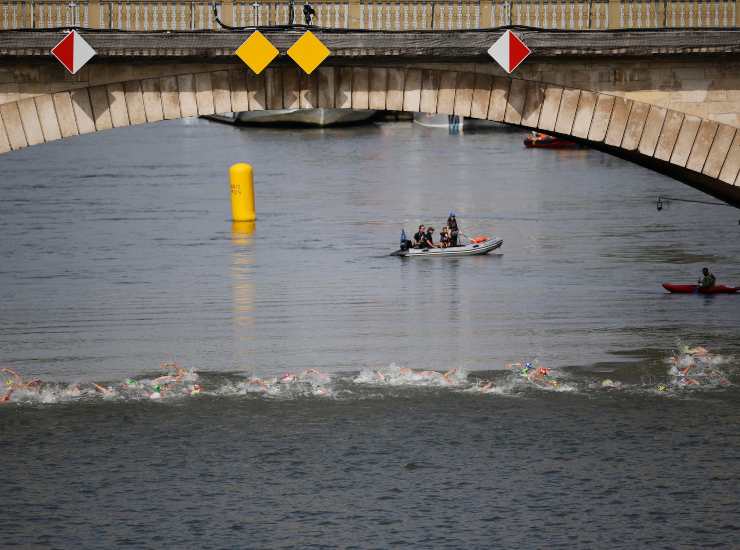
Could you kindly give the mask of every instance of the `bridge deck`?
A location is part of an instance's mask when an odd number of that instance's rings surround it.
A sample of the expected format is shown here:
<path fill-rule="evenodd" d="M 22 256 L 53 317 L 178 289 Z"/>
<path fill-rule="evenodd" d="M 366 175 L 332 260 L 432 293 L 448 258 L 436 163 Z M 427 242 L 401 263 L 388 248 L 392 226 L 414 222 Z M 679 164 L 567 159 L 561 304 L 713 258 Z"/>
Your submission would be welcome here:
<path fill-rule="evenodd" d="M 523 28 L 515 30 L 532 50 L 535 57 L 572 56 L 655 56 L 697 54 L 740 54 L 740 29 L 633 31 L 557 31 Z M 464 59 L 471 60 L 485 56 L 485 52 L 501 34 L 502 29 L 487 29 L 463 31 L 413 31 L 409 32 L 324 30 L 312 29 L 331 51 L 333 57 L 371 57 L 376 56 L 406 58 Z M 252 31 L 227 32 L 138 32 L 84 31 L 85 39 L 96 49 L 98 57 L 232 57 L 235 50 Z M 0 35 L 0 56 L 9 57 L 46 56 L 62 35 L 59 31 L 2 31 Z M 279 50 L 285 52 L 306 29 L 264 29 L 260 29 Z"/>

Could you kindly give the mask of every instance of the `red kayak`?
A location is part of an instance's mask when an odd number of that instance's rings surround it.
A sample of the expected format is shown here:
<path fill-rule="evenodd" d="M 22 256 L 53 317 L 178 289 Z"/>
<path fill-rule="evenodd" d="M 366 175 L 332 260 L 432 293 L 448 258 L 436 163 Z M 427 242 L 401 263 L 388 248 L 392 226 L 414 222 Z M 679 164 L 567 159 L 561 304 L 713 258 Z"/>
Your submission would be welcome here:
<path fill-rule="evenodd" d="M 662 286 L 671 293 L 677 293 L 690 294 L 694 293 L 705 294 L 731 294 L 740 291 L 740 288 L 721 285 L 716 285 L 710 288 L 704 289 L 700 289 L 697 284 L 679 284 L 663 283 Z"/>
<path fill-rule="evenodd" d="M 541 133 L 535 132 L 531 132 L 524 141 L 524 145 L 528 148 L 555 148 L 559 149 L 566 148 L 577 148 L 579 144 Z"/>

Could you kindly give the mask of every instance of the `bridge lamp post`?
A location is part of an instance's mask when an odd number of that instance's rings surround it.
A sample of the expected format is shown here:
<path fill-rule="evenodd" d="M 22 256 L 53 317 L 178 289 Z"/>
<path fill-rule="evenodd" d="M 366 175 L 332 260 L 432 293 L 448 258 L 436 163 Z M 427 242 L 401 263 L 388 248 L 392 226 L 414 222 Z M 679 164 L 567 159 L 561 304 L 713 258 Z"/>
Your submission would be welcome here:
<path fill-rule="evenodd" d="M 72 16 L 72 27 L 76 27 L 78 18 L 77 15 L 77 9 L 78 5 L 75 1 L 70 1 L 67 5 L 71 12 Z"/>
<path fill-rule="evenodd" d="M 254 13 L 255 26 L 260 26 L 259 15 L 259 10 L 260 4 L 256 1 L 252 3 L 252 5 Z"/>

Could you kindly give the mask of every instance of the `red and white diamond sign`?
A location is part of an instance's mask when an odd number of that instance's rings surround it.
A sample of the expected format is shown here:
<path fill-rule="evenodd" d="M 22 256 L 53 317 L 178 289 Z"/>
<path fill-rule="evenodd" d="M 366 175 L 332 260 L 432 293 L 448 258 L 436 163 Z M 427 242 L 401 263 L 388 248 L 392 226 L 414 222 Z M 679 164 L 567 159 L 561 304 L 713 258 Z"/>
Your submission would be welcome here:
<path fill-rule="evenodd" d="M 75 74 L 96 54 L 95 50 L 74 30 L 66 35 L 50 52 L 70 73 Z"/>
<path fill-rule="evenodd" d="M 518 36 L 508 29 L 491 47 L 487 53 L 508 73 L 512 73 L 531 53 L 531 51 Z"/>

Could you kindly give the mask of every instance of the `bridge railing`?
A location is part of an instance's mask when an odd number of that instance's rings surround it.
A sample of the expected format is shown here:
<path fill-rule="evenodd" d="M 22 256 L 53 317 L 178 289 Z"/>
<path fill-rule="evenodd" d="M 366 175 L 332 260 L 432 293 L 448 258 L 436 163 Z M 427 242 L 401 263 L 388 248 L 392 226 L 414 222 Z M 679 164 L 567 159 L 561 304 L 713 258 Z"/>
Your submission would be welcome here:
<path fill-rule="evenodd" d="M 740 15 L 737 0 L 314 0 L 310 2 L 316 11 L 312 24 L 323 27 L 381 30 L 455 30 L 517 25 L 541 28 L 574 30 L 605 29 L 740 27 Z M 140 31 L 179 30 L 219 30 L 210 1 L 138 0 L 111 1 L 99 0 L 0 0 L 0 30 L 66 27 L 74 26 L 92 28 Z M 232 26 L 264 26 L 303 23 L 302 0 L 295 0 L 291 11 L 291 0 L 223 0 L 216 3 L 221 19 Z"/>
<path fill-rule="evenodd" d="M 620 10 L 618 28 L 686 28 L 709 27 L 732 27 L 737 26 L 737 2 L 728 0 L 700 1 L 678 0 L 669 1 L 651 0 L 641 1 L 624 1 L 620 3 Z"/>

